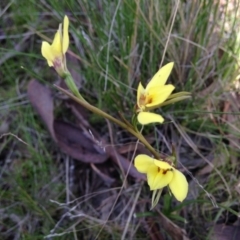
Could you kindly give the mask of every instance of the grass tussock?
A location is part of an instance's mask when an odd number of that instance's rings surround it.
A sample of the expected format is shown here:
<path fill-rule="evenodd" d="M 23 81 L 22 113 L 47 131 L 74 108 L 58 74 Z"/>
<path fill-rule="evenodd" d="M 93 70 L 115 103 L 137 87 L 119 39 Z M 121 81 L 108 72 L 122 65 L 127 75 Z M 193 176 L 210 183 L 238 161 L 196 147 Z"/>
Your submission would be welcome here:
<path fill-rule="evenodd" d="M 239 117 L 239 89 L 240 27 L 239 22 L 240 0 L 216 1 L 142 1 L 138 0 L 124 1 L 38 1 L 23 1 L 0 2 L 0 83 L 0 134 L 4 134 L 0 137 L 0 239 L 109 239 L 175 239 L 170 230 L 161 224 L 165 217 L 185 231 L 190 239 L 212 239 L 216 234 L 216 226 L 237 225 L 239 206 L 239 138 L 240 134 Z M 190 188 L 188 199 L 178 205 L 166 191 L 162 196 L 159 203 L 154 210 L 150 211 L 151 201 L 151 194 L 147 185 L 131 177 L 125 178 L 124 172 L 114 162 L 93 165 L 74 160 L 62 152 L 52 139 L 44 124 L 30 104 L 26 94 L 28 82 L 32 79 L 36 79 L 53 90 L 55 108 L 54 113 L 59 118 L 75 124 L 81 124 L 64 102 L 64 98 L 53 88 L 53 84 L 59 82 L 55 72 L 49 68 L 40 53 L 41 40 L 51 40 L 65 13 L 70 17 L 70 49 L 67 56 L 69 67 L 83 96 L 94 105 L 119 118 L 119 112 L 130 122 L 136 98 L 136 89 L 140 80 L 145 85 L 159 67 L 171 61 L 175 63 L 173 71 L 168 81 L 174 85 L 178 91 L 188 91 L 192 93 L 192 99 L 159 109 L 167 121 L 162 125 L 156 125 L 154 131 L 148 127 L 143 131 L 155 148 L 165 154 L 171 154 L 173 144 L 179 157 L 179 167 L 188 177 Z M 118 127 L 106 122 L 97 115 L 86 113 L 87 121 L 97 134 L 117 148 L 129 161 L 134 157 L 131 149 L 136 146 L 136 139 Z M 222 232 L 223 239 L 231 239 Z M 114 178 L 114 183 L 109 184 L 109 178 Z"/>

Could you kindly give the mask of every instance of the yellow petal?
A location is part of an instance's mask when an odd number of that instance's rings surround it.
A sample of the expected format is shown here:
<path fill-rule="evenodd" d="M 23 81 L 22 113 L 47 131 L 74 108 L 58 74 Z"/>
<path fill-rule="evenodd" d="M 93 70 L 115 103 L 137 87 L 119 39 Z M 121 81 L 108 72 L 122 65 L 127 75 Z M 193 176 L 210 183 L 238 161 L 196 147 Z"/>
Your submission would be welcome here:
<path fill-rule="evenodd" d="M 61 35 L 59 31 L 60 30 L 58 30 L 55 35 L 54 38 L 54 39 L 51 46 L 52 50 L 53 53 L 55 57 L 58 57 L 62 55 L 62 46 L 61 39 Z"/>
<path fill-rule="evenodd" d="M 172 193 L 178 201 L 182 202 L 186 197 L 188 192 L 188 183 L 185 176 L 179 171 L 175 169 L 173 173 L 173 177 L 171 182 L 169 184 L 170 189 Z"/>
<path fill-rule="evenodd" d="M 148 90 L 149 98 L 151 99 L 151 103 L 147 104 L 146 105 L 147 109 L 149 107 L 153 107 L 158 105 L 164 102 L 170 95 L 174 89 L 175 87 L 173 85 L 169 84 L 170 85 L 165 85 L 159 88 L 152 88 Z"/>
<path fill-rule="evenodd" d="M 139 172 L 143 173 L 147 173 L 148 170 L 150 166 L 155 166 L 154 163 L 154 159 L 150 157 L 149 156 L 144 154 L 141 154 L 139 155 L 135 158 L 134 165 Z"/>
<path fill-rule="evenodd" d="M 54 66 L 52 61 L 47 60 L 47 62 L 49 66 L 50 67 Z"/>
<path fill-rule="evenodd" d="M 172 70 L 174 64 L 175 63 L 171 62 L 167 64 L 160 69 L 159 70 L 153 77 L 147 86 L 146 89 L 147 91 L 150 88 L 154 88 L 156 86 L 161 86 L 165 85 L 166 82 Z"/>
<path fill-rule="evenodd" d="M 139 102 L 141 94 L 144 93 L 145 90 L 142 85 L 140 81 L 138 86 L 137 93 L 137 101 L 138 107 L 141 107 L 140 100 Z"/>
<path fill-rule="evenodd" d="M 170 169 L 175 169 L 167 162 L 163 161 L 154 159 L 154 164 L 161 169 L 165 169 L 163 170 Z"/>
<path fill-rule="evenodd" d="M 43 41 L 42 44 L 41 48 L 41 52 L 43 56 L 48 62 L 49 66 L 53 66 L 53 63 L 52 63 L 54 59 L 54 56 L 52 52 L 52 49 L 49 43 L 45 41 Z"/>
<path fill-rule="evenodd" d="M 156 165 L 154 166 L 149 167 L 147 174 L 148 186 L 149 184 L 150 190 L 154 190 L 161 189 L 166 186 L 170 183 L 173 177 L 173 172 L 171 171 L 169 171 L 164 174 L 160 171 Z"/>
<path fill-rule="evenodd" d="M 62 45 L 62 52 L 64 55 L 67 51 L 69 44 L 69 35 L 68 31 L 69 25 L 69 20 L 67 16 L 64 17 L 63 26 L 63 37 L 62 42 L 63 40 Z"/>
<path fill-rule="evenodd" d="M 156 122 L 163 123 L 164 119 L 162 116 L 154 113 L 148 112 L 140 112 L 137 117 L 139 123 L 143 125 Z"/>

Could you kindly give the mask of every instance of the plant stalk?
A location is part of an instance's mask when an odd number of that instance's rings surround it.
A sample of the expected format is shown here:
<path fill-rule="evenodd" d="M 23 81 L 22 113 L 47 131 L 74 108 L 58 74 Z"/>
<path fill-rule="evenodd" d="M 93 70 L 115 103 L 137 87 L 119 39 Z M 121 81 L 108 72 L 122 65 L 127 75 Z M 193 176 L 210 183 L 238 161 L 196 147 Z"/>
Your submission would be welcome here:
<path fill-rule="evenodd" d="M 100 109 L 97 108 L 90 104 L 85 100 L 81 97 L 81 99 L 78 95 L 76 96 L 75 96 L 66 90 L 56 85 L 55 86 L 56 88 L 68 96 L 75 101 L 89 110 L 111 121 L 115 123 L 125 129 L 141 141 L 146 147 L 152 153 L 156 159 L 160 159 L 160 155 L 155 150 L 148 142 L 144 137 L 139 131 L 135 131 L 134 128 L 129 126 L 125 123 L 113 117 Z"/>

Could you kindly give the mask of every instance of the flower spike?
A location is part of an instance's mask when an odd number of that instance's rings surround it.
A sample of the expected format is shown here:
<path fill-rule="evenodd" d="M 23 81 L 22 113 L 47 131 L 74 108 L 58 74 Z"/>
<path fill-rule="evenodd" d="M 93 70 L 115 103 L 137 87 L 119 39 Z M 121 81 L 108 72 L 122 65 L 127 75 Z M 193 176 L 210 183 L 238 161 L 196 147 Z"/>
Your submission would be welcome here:
<path fill-rule="evenodd" d="M 170 189 L 172 193 L 178 201 L 182 202 L 186 197 L 188 192 L 188 183 L 185 176 L 178 170 L 173 166 L 167 162 L 166 161 L 158 160 L 152 158 L 144 154 L 143 154 L 136 156 L 134 164 L 137 169 L 140 173 L 144 173 L 147 175 L 147 179 L 150 190 L 154 190 L 153 191 L 164 188 L 164 187 L 169 186 Z"/>
<path fill-rule="evenodd" d="M 67 16 L 64 17 L 63 26 L 59 23 L 59 28 L 54 37 L 53 41 L 51 45 L 47 42 L 43 40 L 41 50 L 43 56 L 47 61 L 49 66 L 51 67 L 53 66 L 56 70 L 60 76 L 62 76 L 67 72 L 66 59 L 65 55 L 67 51 L 69 44 L 69 36 L 68 32 L 69 24 L 69 20 Z"/>
<path fill-rule="evenodd" d="M 163 123 L 164 120 L 162 116 L 157 114 L 148 112 L 151 109 L 157 108 L 160 104 L 164 102 L 171 94 L 175 87 L 171 84 L 165 85 L 166 81 L 170 74 L 174 64 L 175 63 L 171 62 L 164 66 L 156 73 L 148 84 L 144 90 L 144 88 L 140 82 L 138 87 L 137 94 L 137 108 L 138 116 L 137 116 L 139 123 L 144 124 L 142 125 L 155 122 Z"/>

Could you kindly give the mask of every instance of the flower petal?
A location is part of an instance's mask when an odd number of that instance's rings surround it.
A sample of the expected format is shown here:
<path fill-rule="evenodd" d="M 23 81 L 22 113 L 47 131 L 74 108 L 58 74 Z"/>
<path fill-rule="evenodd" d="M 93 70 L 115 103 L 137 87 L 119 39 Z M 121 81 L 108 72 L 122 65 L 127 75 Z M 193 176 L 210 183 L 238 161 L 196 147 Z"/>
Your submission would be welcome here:
<path fill-rule="evenodd" d="M 174 169 L 174 167 L 173 167 L 167 162 L 159 160 L 154 159 L 154 164 L 161 169 L 165 169 L 163 170 L 170 169 Z"/>
<path fill-rule="evenodd" d="M 170 183 L 173 177 L 173 172 L 171 171 L 167 171 L 164 175 L 162 172 L 156 165 L 154 166 L 149 167 L 147 174 L 148 184 L 150 188 L 150 190 L 154 190 L 161 189 L 166 186 Z"/>
<path fill-rule="evenodd" d="M 139 108 L 141 108 L 140 99 L 141 94 L 144 93 L 145 90 L 142 85 L 140 81 L 138 86 L 137 93 L 137 104 Z"/>
<path fill-rule="evenodd" d="M 188 183 L 184 174 L 179 171 L 175 169 L 173 173 L 173 177 L 171 182 L 169 184 L 170 189 L 172 193 L 178 201 L 182 202 L 186 197 L 188 192 Z"/>
<path fill-rule="evenodd" d="M 149 96 L 150 99 L 151 97 L 151 103 L 146 104 L 146 107 L 153 107 L 158 105 L 164 102 L 170 95 L 174 89 L 175 87 L 173 85 L 169 84 L 170 85 L 165 85 L 159 88 L 151 88 L 148 90 Z"/>
<path fill-rule="evenodd" d="M 149 167 L 154 166 L 155 166 L 154 163 L 154 159 L 150 157 L 149 156 L 144 154 L 141 154 L 139 155 L 135 158 L 134 165 L 139 172 L 143 173 L 147 173 L 147 172 L 149 168 Z"/>
<path fill-rule="evenodd" d="M 53 67 L 54 65 L 52 61 L 47 60 L 47 62 L 49 66 L 49 67 Z"/>
<path fill-rule="evenodd" d="M 69 20 L 67 16 L 64 17 L 63 26 L 63 37 L 62 42 L 63 40 L 62 45 L 62 52 L 64 55 L 67 51 L 69 44 L 69 35 L 68 31 L 69 25 Z"/>
<path fill-rule="evenodd" d="M 53 63 L 52 63 L 54 59 L 54 56 L 52 52 L 52 49 L 49 43 L 45 41 L 43 41 L 42 44 L 41 48 L 41 52 L 43 56 L 48 62 L 49 66 L 53 66 Z"/>
<path fill-rule="evenodd" d="M 53 53 L 55 57 L 58 57 L 62 55 L 62 50 L 61 35 L 59 30 L 58 30 L 55 35 L 51 46 L 52 50 Z"/>
<path fill-rule="evenodd" d="M 162 116 L 154 113 L 148 112 L 140 112 L 137 117 L 139 123 L 143 125 L 156 122 L 163 123 L 164 119 Z"/>
<path fill-rule="evenodd" d="M 156 73 L 148 84 L 146 88 L 147 91 L 150 88 L 154 88 L 156 86 L 161 86 L 165 85 L 166 82 L 172 70 L 174 64 L 175 63 L 171 62 L 165 65 Z"/>

